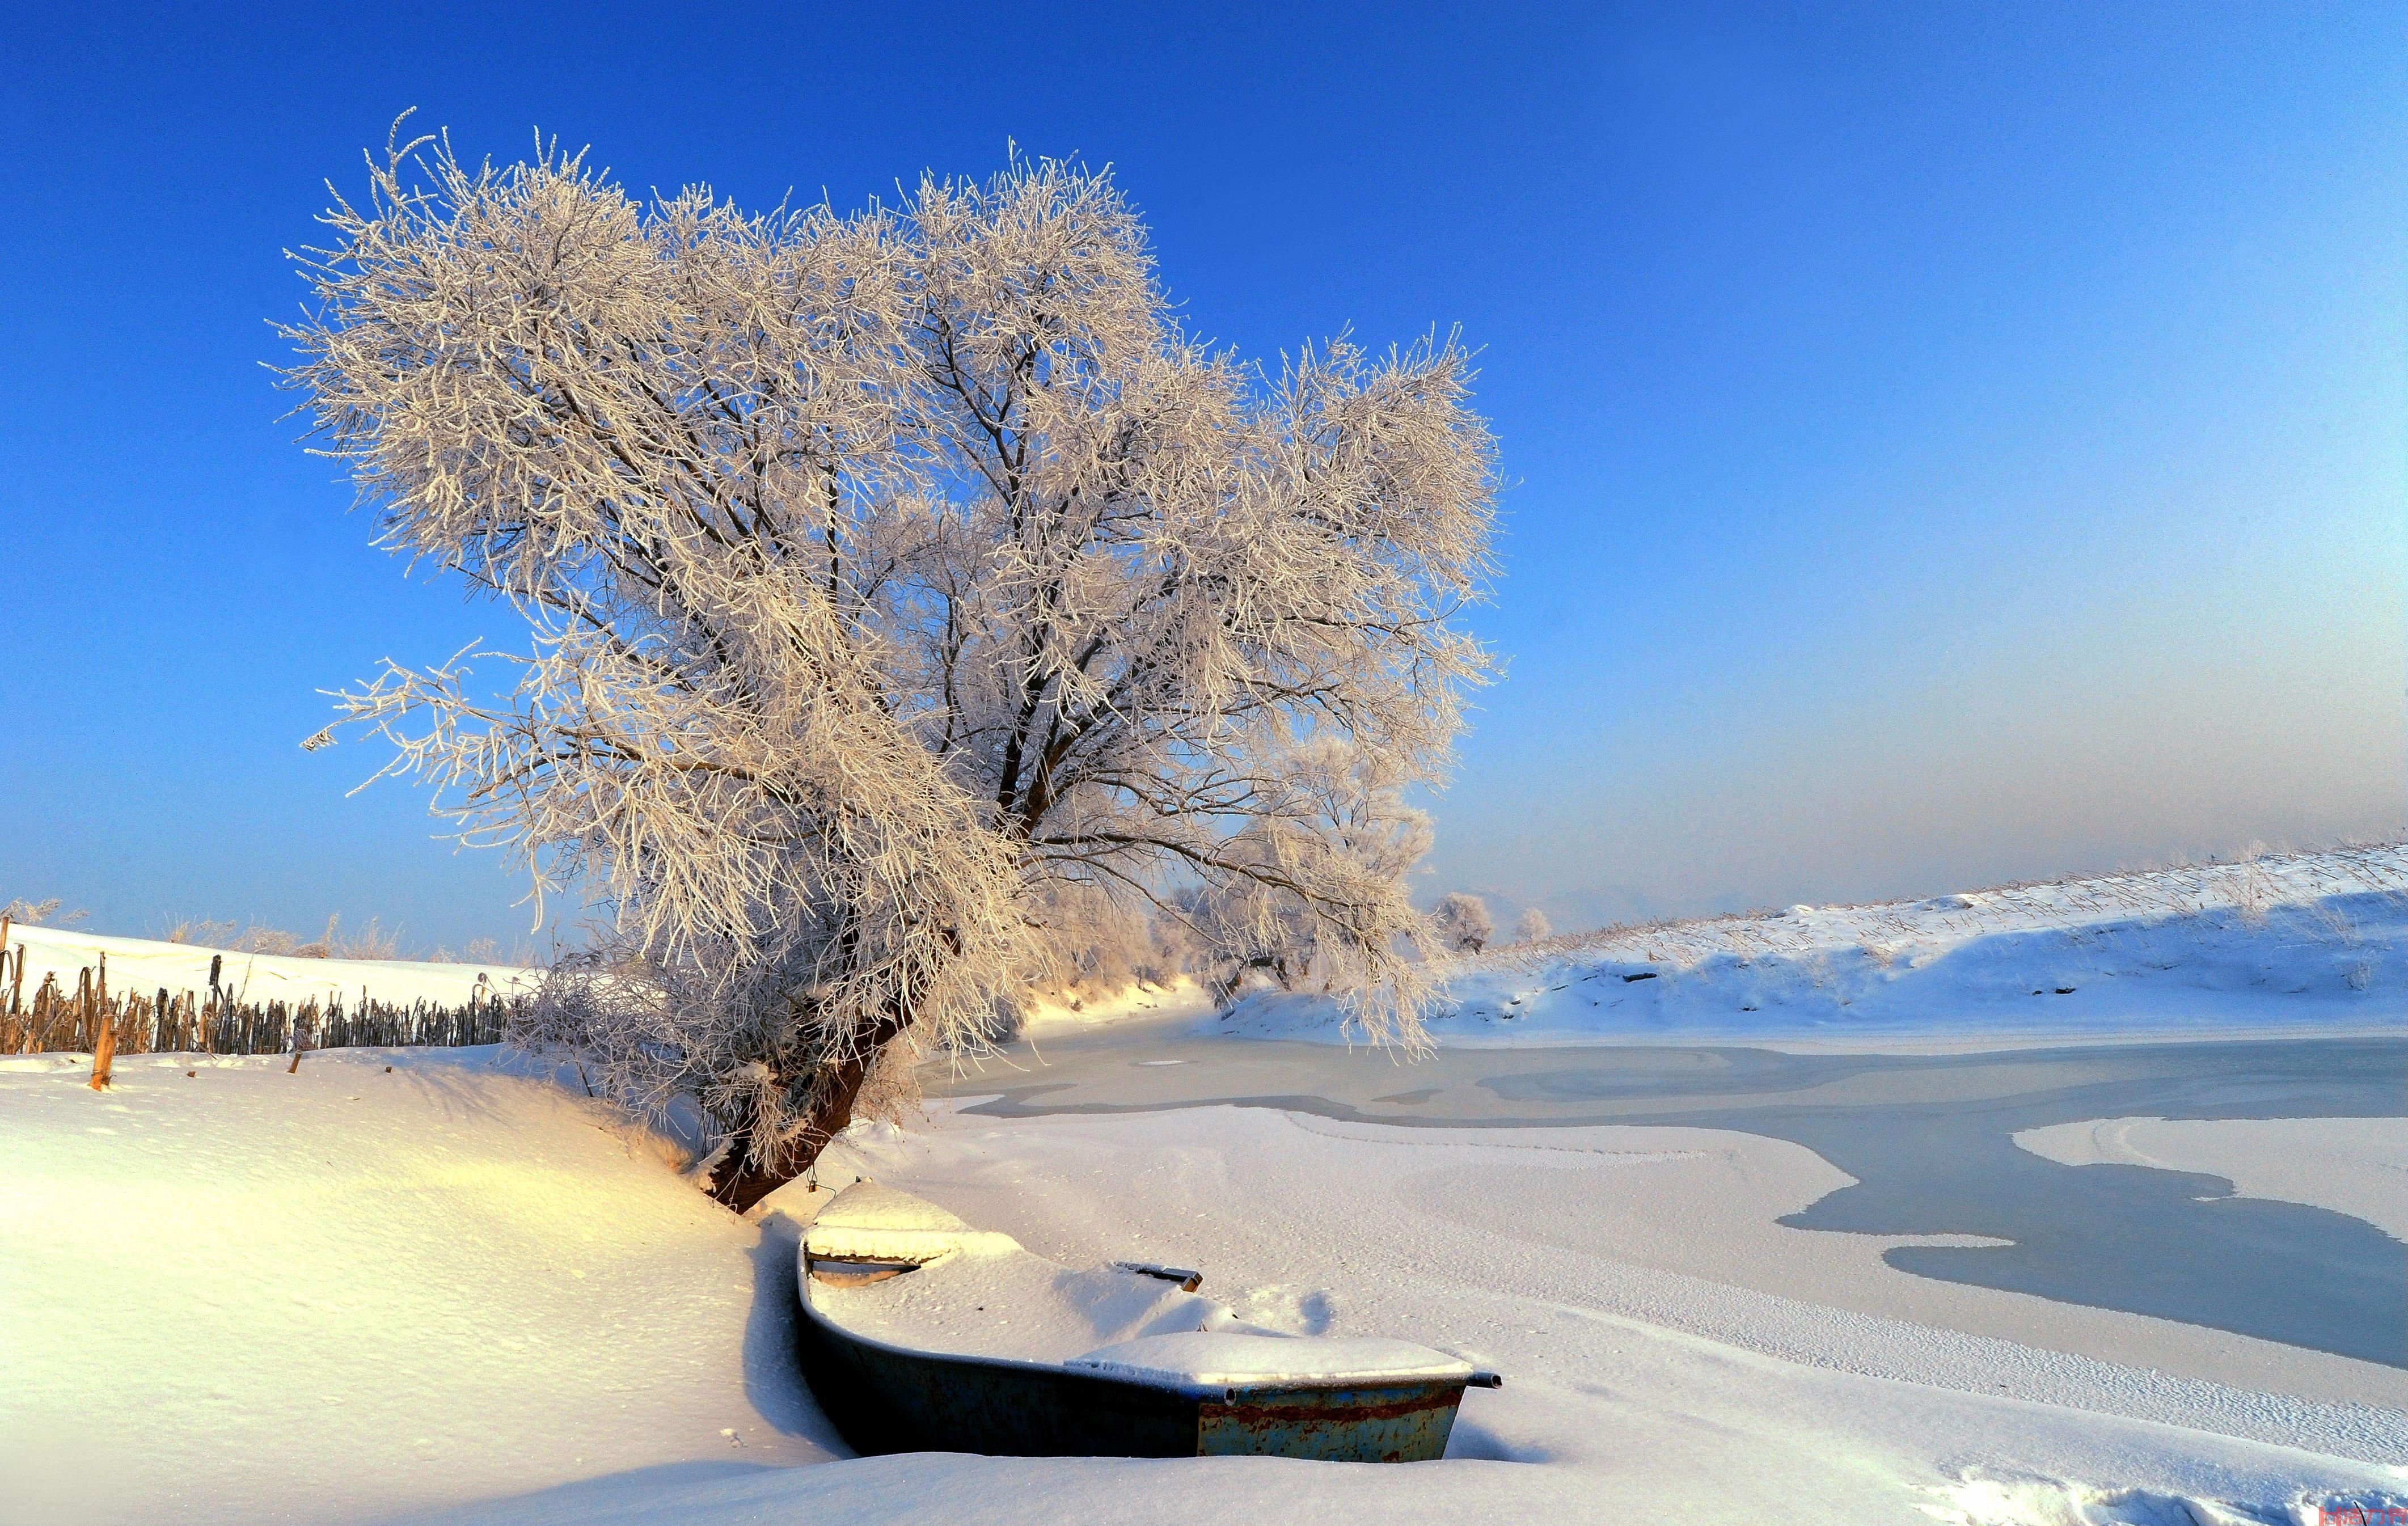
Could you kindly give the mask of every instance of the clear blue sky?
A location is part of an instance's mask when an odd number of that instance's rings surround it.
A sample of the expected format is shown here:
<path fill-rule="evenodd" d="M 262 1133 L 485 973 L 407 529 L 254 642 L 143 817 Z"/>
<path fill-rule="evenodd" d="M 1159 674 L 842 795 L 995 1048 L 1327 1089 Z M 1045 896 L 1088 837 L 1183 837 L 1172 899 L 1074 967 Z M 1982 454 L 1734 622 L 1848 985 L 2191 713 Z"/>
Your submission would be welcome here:
<path fill-rule="evenodd" d="M 1440 818 L 1434 882 L 1527 896 L 1629 886 L 1663 908 L 1855 898 L 2400 827 L 2408 813 L 2403 448 L 2408 446 L 2408 14 L 2396 5 L 1938 6 L 1325 7 L 714 6 L 14 7 L 0 27 L 0 896 L 64 894 L 108 930 L 148 933 L 177 912 L 306 923 L 380 913 L 422 943 L 524 929 L 504 865 L 440 844 L 408 787 L 344 794 L 378 761 L 361 745 L 305 756 L 294 743 L 328 718 L 318 690 L 512 627 L 376 553 L 328 464 L 304 456 L 264 369 L 300 290 L 279 256 L 405 106 L 470 152 L 518 155 L 540 125 L 643 188 L 702 181 L 753 206 L 796 192 L 852 207 L 924 169 L 982 175 L 1020 146 L 1112 164 L 1154 227 L 1164 276 L 1199 331 L 1262 356 L 1344 327 L 1378 343 L 1459 322 L 1477 345 L 1509 475 L 1505 580 L 1475 623 L 1512 663 L 1480 711 Z"/>

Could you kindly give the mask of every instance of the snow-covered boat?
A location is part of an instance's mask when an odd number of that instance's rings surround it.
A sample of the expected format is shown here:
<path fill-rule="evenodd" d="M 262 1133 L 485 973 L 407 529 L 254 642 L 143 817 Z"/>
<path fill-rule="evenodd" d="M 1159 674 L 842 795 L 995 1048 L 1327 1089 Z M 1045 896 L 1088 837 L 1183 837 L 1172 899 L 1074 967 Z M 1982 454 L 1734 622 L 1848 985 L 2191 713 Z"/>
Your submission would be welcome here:
<path fill-rule="evenodd" d="M 938 1450 L 1009 1455 L 1186 1456 L 1249 1453 L 1350 1461 L 1422 1461 L 1442 1456 L 1463 1391 L 1501 1381 L 1449 1354 L 1397 1339 L 1302 1337 L 1244 1324 L 1226 1306 L 1197 1294 L 1197 1273 L 1131 1262 L 1077 1272 L 1034 1255 L 1005 1234 L 978 1231 L 940 1207 L 890 1188 L 865 1182 L 838 1192 L 806 1230 L 798 1264 L 803 1368 L 824 1408 L 852 1446 L 866 1453 Z"/>

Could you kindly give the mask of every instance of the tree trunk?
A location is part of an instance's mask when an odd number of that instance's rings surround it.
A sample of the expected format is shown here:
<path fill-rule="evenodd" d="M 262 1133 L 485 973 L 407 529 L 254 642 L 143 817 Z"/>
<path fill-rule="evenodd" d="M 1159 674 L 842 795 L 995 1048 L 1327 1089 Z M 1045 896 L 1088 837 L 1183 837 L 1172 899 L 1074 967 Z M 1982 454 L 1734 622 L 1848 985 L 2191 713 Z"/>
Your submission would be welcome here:
<path fill-rule="evenodd" d="M 753 1160 L 749 1132 L 732 1143 L 727 1161 L 714 1174 L 710 1195 L 733 1211 L 742 1213 L 780 1187 L 802 1176 L 834 1137 L 851 1122 L 853 1108 L 869 1069 L 882 1049 L 903 1031 L 899 1028 L 877 1039 L 867 1053 L 823 1069 L 816 1101 L 802 1131 L 781 1147 L 766 1164 Z"/>

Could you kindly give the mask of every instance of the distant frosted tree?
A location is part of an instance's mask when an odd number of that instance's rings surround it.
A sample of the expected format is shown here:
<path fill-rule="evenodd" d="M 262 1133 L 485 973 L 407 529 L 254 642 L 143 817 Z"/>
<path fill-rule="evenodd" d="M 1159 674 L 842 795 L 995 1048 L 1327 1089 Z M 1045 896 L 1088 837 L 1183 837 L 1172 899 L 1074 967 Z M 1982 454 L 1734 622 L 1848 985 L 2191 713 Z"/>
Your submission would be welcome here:
<path fill-rule="evenodd" d="M 1030 914 L 1037 926 L 1043 959 L 1027 981 L 1038 991 L 1076 999 L 1111 994 L 1136 985 L 1168 985 L 1180 975 L 1188 939 L 1184 922 L 1166 915 L 1151 915 L 1145 902 L 1112 895 L 1096 886 L 1064 880 L 1044 887 Z"/>
<path fill-rule="evenodd" d="M 394 549 L 453 573 L 526 617 L 534 640 L 496 701 L 472 650 L 425 669 L 391 665 L 341 698 L 348 721 L 382 733 L 470 841 L 510 849 L 545 891 L 573 880 L 605 896 L 614 933 L 554 975 L 524 1041 L 577 1047 L 638 1108 L 696 1098 L 724 1136 L 714 1191 L 740 1207 L 800 1172 L 867 1095 L 890 1093 L 922 1045 L 975 1034 L 1042 953 L 1044 910 L 1068 886 L 1140 905 L 1260 891 L 1302 922 L 1376 1034 L 1412 1038 L 1427 989 L 1408 948 L 1427 932 L 1398 878 L 1375 872 L 1327 818 L 1323 785 L 1293 766 L 1300 749 L 1331 738 L 1397 782 L 1436 777 L 1489 658 L 1450 618 L 1489 578 L 1494 443 L 1469 402 L 1469 356 L 1450 339 L 1375 356 L 1340 340 L 1264 372 L 1184 334 L 1155 281 L 1144 228 L 1106 175 L 1024 160 L 982 184 L 924 179 L 901 207 L 746 213 L 700 189 L 638 202 L 572 156 L 472 168 L 423 138 L 372 162 L 368 201 L 331 208 L 332 247 L 299 257 L 317 305 L 286 333 L 302 355 L 289 375 Z"/>
<path fill-rule="evenodd" d="M 1431 918 L 1446 947 L 1478 954 L 1494 936 L 1494 921 L 1490 910 L 1481 897 L 1458 891 L 1443 896 Z"/>
<path fill-rule="evenodd" d="M 1554 931 L 1550 920 L 1541 909 L 1534 906 L 1526 908 L 1520 913 L 1515 925 L 1515 942 L 1529 943 L 1542 941 L 1551 936 Z"/>

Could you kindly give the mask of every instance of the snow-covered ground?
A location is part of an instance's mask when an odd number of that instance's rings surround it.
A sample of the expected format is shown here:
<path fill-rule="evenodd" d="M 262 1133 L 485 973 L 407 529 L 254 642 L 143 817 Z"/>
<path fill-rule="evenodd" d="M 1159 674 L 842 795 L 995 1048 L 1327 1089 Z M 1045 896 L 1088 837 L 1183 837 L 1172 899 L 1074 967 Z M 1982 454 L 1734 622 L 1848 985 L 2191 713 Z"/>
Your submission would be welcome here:
<path fill-rule="evenodd" d="M 356 1004 L 364 991 L 377 1003 L 426 1003 L 447 1006 L 465 1005 L 475 995 L 490 995 L 533 985 L 541 972 L 504 965 L 310 958 L 247 953 L 202 946 L 20 924 L 9 929 L 9 946 L 26 950 L 23 991 L 28 1000 L 46 976 L 55 974 L 63 990 L 75 991 L 80 969 L 97 970 L 105 954 L 110 991 L 149 993 L 163 987 L 173 996 L 208 992 L 212 958 L 222 960 L 221 979 L 237 1002 L 258 1004 L 337 998 Z"/>
<path fill-rule="evenodd" d="M 1246 1458 L 1161 1462 L 847 1456 L 792 1361 L 794 1223 L 781 1195 L 739 1219 L 707 1200 L 674 1148 L 495 1050 L 323 1050 L 287 1076 L 282 1058 L 120 1057 L 115 1088 L 93 1093 L 79 1056 L 0 1060 L 0 1526 L 130 1521 L 892 1521 L 1635 1520 L 2301 1523 L 2331 1505 L 2408 1503 L 2408 1373 L 2147 1316 L 1914 1276 L 1882 1259 L 1888 1248 L 1951 1238 L 1801 1231 L 1780 1222 L 1851 1179 L 1802 1145 L 1704 1126 L 1393 1126 L 1288 1109 L 1311 1077 L 1257 1073 L 1282 1048 L 1190 1038 L 1161 1060 L 1112 1029 L 1337 1039 L 1326 999 L 1255 995 L 1225 1019 L 1185 986 L 1030 1015 L 1032 1047 L 1111 1048 L 1125 1066 L 1227 1067 L 1257 1105 L 994 1119 L 937 1101 L 924 1130 L 856 1129 L 824 1162 L 824 1177 L 887 1180 L 1072 1265 L 1130 1257 L 1195 1265 L 1243 1319 L 1303 1333 L 1401 1336 L 1506 1372 L 1506 1389 L 1470 1393 L 1447 1462 L 1388 1469 Z M 2399 1031 L 2408 1014 L 2408 857 L 2397 847 L 1875 906 L 1629 930 L 1469 961 L 1433 1035 L 1447 1046 L 1737 1037 L 1786 1046 L 1971 1043 L 2170 1032 Z M 2408 1167 L 2401 1120 L 2100 1120 L 2015 1136 L 2050 1161 L 2154 1166 L 2229 1177 L 2240 1193 L 2328 1206 L 2401 1234 Z M 381 1000 L 466 1001 L 479 968 L 229 955 L 229 979 L 251 1001 L 368 992 Z M 22 928 L 33 968 L 74 974 L 107 949 L 113 989 L 203 988 L 211 949 Z M 486 967 L 488 991 L 525 973 Z"/>
<path fill-rule="evenodd" d="M 2399 1240 L 2408 1241 L 2408 1118 L 2173 1120 L 2145 1118 L 2100 1120 L 2021 1131 L 2013 1136 L 2019 1147 L 2066 1165 L 2127 1164 L 2216 1176 L 2233 1182 L 2235 1194 L 2316 1205 L 2364 1219 Z"/>
<path fill-rule="evenodd" d="M 1784 1043 L 1932 1042 L 2251 1030 L 2396 1030 L 2408 1025 L 2408 844 L 2176 868 L 1869 906 L 1790 908 L 1784 912 L 1619 929 L 1463 960 L 1428 1034 L 1441 1046 L 1718 1039 Z M 1235 1036 L 1344 1041 L 1353 1035 L 1330 996 L 1256 991 L 1208 1024 Z"/>
<path fill-rule="evenodd" d="M 1776 1143 L 1701 1129 L 1398 1129 L 1254 1108 L 996 1120 L 937 1105 L 924 1131 L 855 1130 L 822 1171 L 888 1180 L 1072 1265 L 1130 1256 L 1203 1266 L 1209 1291 L 1252 1320 L 1297 1331 L 1400 1335 L 1505 1371 L 1505 1390 L 1469 1394 L 1448 1462 L 1396 1469 L 1245 1459 L 1150 1462 L 913 1456 L 846 1462 L 791 1363 L 793 1227 L 775 1196 L 749 1219 L 724 1215 L 678 1173 L 674 1153 L 546 1078 L 513 1073 L 488 1050 L 312 1053 L 293 1077 L 279 1060 L 121 1059 L 116 1089 L 94 1094 L 68 1056 L 0 1061 L 0 1519 L 10 1522 L 381 1520 L 454 1510 L 488 1521 L 1090 1520 L 1261 1520 L 2305 1521 L 2328 1500 L 2408 1497 L 2408 1409 L 2246 1391 L 1826 1305 L 1717 1275 L 1788 1238 L 1847 1241 L 1770 1222 L 1818 1185 L 1813 1157 Z M 1775 1333 L 1783 1349 L 1716 1337 L 1715 1328 Z"/>
<path fill-rule="evenodd" d="M 364 1519 L 426 1504 L 495 1496 L 608 1472 L 727 1456 L 784 1462 L 823 1458 L 775 1321 L 762 1324 L 758 1229 L 731 1219 L 674 1172 L 654 1141 L 559 1088 L 497 1072 L 493 1050 L 345 1050 L 312 1052 L 292 1077 L 277 1058 L 120 1057 L 112 1090 L 91 1092 L 79 1060 L 52 1056 L 0 1060 L 0 1519 L 19 1523 Z"/>

